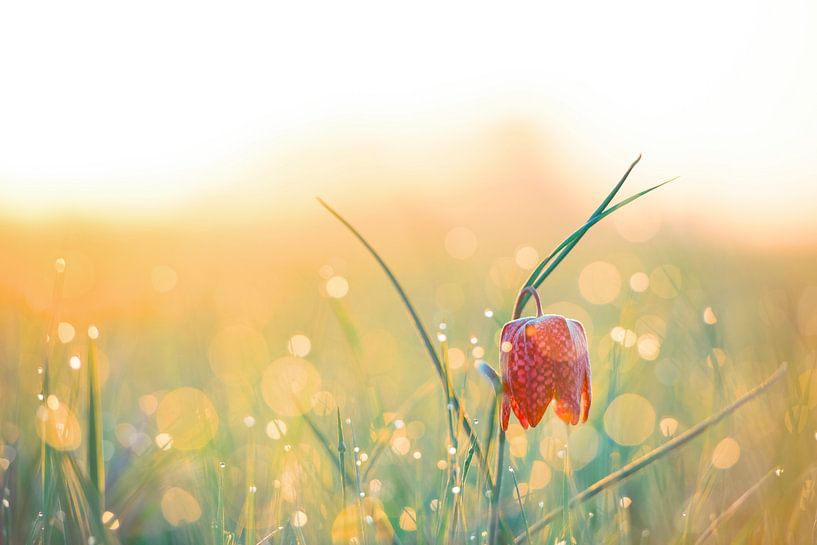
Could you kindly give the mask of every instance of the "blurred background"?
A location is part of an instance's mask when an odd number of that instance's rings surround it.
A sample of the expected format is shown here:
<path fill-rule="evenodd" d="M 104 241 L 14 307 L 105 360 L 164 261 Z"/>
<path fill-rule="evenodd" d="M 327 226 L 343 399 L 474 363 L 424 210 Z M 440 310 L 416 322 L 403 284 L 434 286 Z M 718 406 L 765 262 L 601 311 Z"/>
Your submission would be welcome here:
<path fill-rule="evenodd" d="M 301 407 L 278 406 L 275 373 L 292 365 L 304 382 L 309 415 L 332 438 L 336 406 L 355 421 L 362 446 L 375 449 L 378 425 L 390 429 L 388 459 L 372 472 L 388 529 L 411 543 L 415 532 L 401 514 L 429 511 L 445 460 L 446 424 L 439 416 L 443 397 L 403 307 L 369 255 L 314 199 L 322 196 L 360 229 L 398 274 L 430 332 L 446 329 L 452 373 L 471 413 L 486 416 L 490 395 L 472 367 L 480 358 L 496 364 L 496 337 L 520 285 L 542 257 L 584 222 L 638 154 L 644 156 L 620 194 L 626 196 L 678 175 L 679 179 L 619 211 L 596 227 L 540 290 L 546 310 L 580 319 L 588 330 L 596 394 L 590 423 L 572 447 L 576 491 L 705 417 L 751 388 L 784 361 L 791 363 L 787 385 L 643 479 L 590 507 L 604 521 L 583 530 L 585 539 L 658 540 L 697 535 L 736 498 L 775 467 L 787 472 L 774 486 L 792 500 L 776 506 L 757 501 L 724 523 L 723 534 L 769 544 L 808 535 L 813 520 L 817 321 L 817 285 L 812 270 L 817 254 L 817 32 L 817 5 L 810 1 L 633 3 L 524 3 L 498 7 L 451 4 L 166 4 L 6 5 L 0 8 L 0 366 L 1 471 L 7 485 L 21 479 L 7 471 L 32 440 L 46 333 L 53 315 L 54 260 L 66 260 L 54 356 L 55 395 L 64 400 L 75 395 L 91 324 L 99 328 L 106 458 L 120 540 L 136 543 L 160 535 L 182 543 L 213 506 L 197 490 L 205 478 L 188 466 L 181 472 L 154 467 L 159 496 L 127 494 L 127 471 L 138 457 L 167 455 L 157 408 L 173 389 L 194 385 L 216 409 L 218 433 L 205 426 L 206 460 L 242 458 L 248 415 L 258 422 L 259 444 L 283 495 L 266 490 L 258 532 L 286 523 L 316 540 L 333 532 L 336 514 L 322 494 L 299 496 L 314 478 L 331 484 L 330 464 L 319 459 Z M 570 439 L 554 420 L 532 432 L 511 429 L 511 463 L 518 465 L 531 521 L 561 497 L 559 446 Z M 419 500 L 402 488 L 413 451 L 427 464 Z M 288 465 L 284 441 L 321 468 L 305 476 Z M 230 519 L 240 529 L 243 495 L 237 486 Z M 69 435 L 56 442 L 82 459 L 86 451 Z M 517 512 L 509 515 L 514 530 L 523 529 Z"/>

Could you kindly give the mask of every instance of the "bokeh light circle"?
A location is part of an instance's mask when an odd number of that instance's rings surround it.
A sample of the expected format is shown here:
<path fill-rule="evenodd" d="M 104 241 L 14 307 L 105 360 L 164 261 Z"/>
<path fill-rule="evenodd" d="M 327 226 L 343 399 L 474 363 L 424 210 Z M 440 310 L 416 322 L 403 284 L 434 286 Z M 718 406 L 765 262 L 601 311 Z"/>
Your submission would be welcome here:
<path fill-rule="evenodd" d="M 261 384 L 263 397 L 268 406 L 281 416 L 297 416 L 305 413 L 311 409 L 313 396 L 321 389 L 321 377 L 313 365 L 303 358 L 288 356 L 276 360 L 264 371 Z"/>
<path fill-rule="evenodd" d="M 195 523 L 201 517 L 202 511 L 199 503 L 194 496 L 184 489 L 176 487 L 171 487 L 163 493 L 161 500 L 161 507 L 162 513 L 166 520 L 172 525 L 177 527 L 186 524 Z"/>
<path fill-rule="evenodd" d="M 156 411 L 156 421 L 159 432 L 168 434 L 172 439 L 172 448 L 182 450 L 195 450 L 203 447 L 208 444 L 218 431 L 219 423 L 219 417 L 213 403 L 204 392 L 192 387 L 182 387 L 169 392 L 162 398 Z"/>
<path fill-rule="evenodd" d="M 726 437 L 717 444 L 712 454 L 712 465 L 719 469 L 727 469 L 735 465 L 739 460 L 741 453 L 740 445 L 733 437 Z"/>
<path fill-rule="evenodd" d="M 581 295 L 590 303 L 600 305 L 612 302 L 619 294 L 621 287 L 621 277 L 619 272 L 615 266 L 605 261 L 596 261 L 586 266 L 581 272 L 579 276 L 579 287 Z"/>
<path fill-rule="evenodd" d="M 645 398 L 635 393 L 626 393 L 618 396 L 609 405 L 604 415 L 604 424 L 605 432 L 617 443 L 627 446 L 634 446 L 643 443 L 652 433 L 655 425 L 656 415 L 655 410 L 650 402 Z"/>

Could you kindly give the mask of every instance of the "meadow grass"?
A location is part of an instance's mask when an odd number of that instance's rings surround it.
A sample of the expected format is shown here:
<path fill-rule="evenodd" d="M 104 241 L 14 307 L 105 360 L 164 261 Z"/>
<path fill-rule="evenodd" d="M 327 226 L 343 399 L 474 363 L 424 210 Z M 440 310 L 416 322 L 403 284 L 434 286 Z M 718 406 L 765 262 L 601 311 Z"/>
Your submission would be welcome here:
<path fill-rule="evenodd" d="M 392 355 L 400 364 L 405 385 L 389 388 L 368 354 L 376 345 L 358 323 L 364 320 L 340 298 L 330 298 L 313 336 L 328 324 L 337 329 L 330 342 L 342 346 L 316 366 L 305 358 L 310 351 L 290 338 L 288 355 L 258 364 L 251 335 L 228 344 L 227 355 L 195 347 L 202 339 L 146 340 L 150 350 L 174 352 L 170 371 L 178 375 L 173 384 L 155 384 L 138 396 L 126 382 L 104 382 L 101 350 L 115 353 L 117 344 L 141 342 L 116 336 L 117 323 L 93 325 L 86 334 L 60 332 L 63 285 L 72 272 L 70 261 L 57 264 L 51 305 L 40 315 L 18 307 L 3 315 L 10 334 L 3 354 L 15 353 L 20 382 L 3 384 L 0 468 L 3 486 L 0 544 L 64 544 L 260 544 L 649 543 L 802 543 L 813 534 L 815 515 L 814 411 L 817 398 L 809 340 L 791 334 L 795 328 L 774 297 L 759 307 L 770 315 L 763 332 L 728 309 L 734 302 L 727 281 L 710 288 L 701 259 L 684 259 L 684 247 L 669 249 L 675 268 L 665 269 L 661 255 L 650 279 L 656 292 L 641 291 L 590 316 L 595 399 L 589 422 L 571 431 L 549 413 L 538 428 L 525 431 L 513 423 L 506 434 L 498 425 L 497 326 L 524 313 L 529 287 L 560 291 L 565 279 L 553 279 L 590 230 L 607 217 L 665 184 L 658 184 L 613 204 L 639 157 L 583 224 L 543 258 L 522 283 L 506 291 L 521 296 L 488 313 L 479 338 L 453 322 L 429 328 L 421 309 L 372 242 L 326 202 L 319 202 L 357 239 L 385 275 L 416 332 L 422 354 Z M 78 369 L 68 363 L 82 344 L 85 352 Z M 385 301 L 391 296 L 371 285 L 368 296 Z M 462 365 L 462 346 L 470 350 L 474 366 Z M 474 313 L 487 306 L 476 300 L 467 307 Z M 212 361 L 225 356 L 231 365 L 221 368 Z M 212 369 L 193 363 L 209 357 Z M 732 322 L 724 327 L 713 308 Z M 37 395 L 30 395 L 30 381 L 36 380 Z"/>

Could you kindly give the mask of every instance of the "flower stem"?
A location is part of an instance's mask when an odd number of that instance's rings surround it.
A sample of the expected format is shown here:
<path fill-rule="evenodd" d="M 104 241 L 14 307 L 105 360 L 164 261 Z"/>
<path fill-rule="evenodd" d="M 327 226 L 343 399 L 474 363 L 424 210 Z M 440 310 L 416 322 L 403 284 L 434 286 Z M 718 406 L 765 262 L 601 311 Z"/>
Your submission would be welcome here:
<path fill-rule="evenodd" d="M 514 313 L 512 317 L 514 320 L 519 318 L 523 309 L 524 305 L 522 302 L 525 294 L 528 294 L 534 298 L 537 309 L 537 317 L 541 317 L 543 314 L 542 304 L 538 293 L 534 287 L 530 286 L 525 286 L 520 291 L 514 305 Z"/>

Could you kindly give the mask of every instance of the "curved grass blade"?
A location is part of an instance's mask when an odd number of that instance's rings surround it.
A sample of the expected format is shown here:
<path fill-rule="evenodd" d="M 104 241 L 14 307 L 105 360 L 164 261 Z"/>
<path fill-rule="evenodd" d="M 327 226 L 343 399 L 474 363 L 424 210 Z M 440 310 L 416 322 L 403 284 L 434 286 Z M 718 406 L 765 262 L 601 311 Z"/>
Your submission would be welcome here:
<path fill-rule="evenodd" d="M 319 203 L 349 230 L 367 250 L 387 276 L 409 314 L 441 382 L 443 389 L 447 388 L 445 375 L 442 364 L 432 342 L 408 296 L 394 274 L 379 254 L 363 236 L 342 216 L 323 200 L 318 198 Z M 452 393 L 451 398 L 453 409 L 459 413 L 462 426 L 471 440 L 475 439 L 475 434 L 467 414 L 460 409 L 460 402 L 456 393 Z M 483 451 L 477 442 L 475 455 L 483 467 L 487 467 Z M 490 470 L 486 469 L 490 474 Z"/>
<path fill-rule="evenodd" d="M 601 479 L 572 498 L 565 509 L 569 509 L 592 498 L 604 490 L 620 482 L 700 435 L 709 428 L 718 423 L 744 405 L 766 391 L 786 374 L 787 365 L 784 361 L 776 371 L 760 384 L 750 391 L 716 414 L 712 415 L 673 439 L 665 443 Z M 551 511 L 540 520 L 530 526 L 530 532 L 534 533 L 544 530 L 552 520 L 561 515 L 565 507 L 560 507 Z M 525 533 L 515 536 L 514 545 L 524 543 L 529 539 Z"/>

